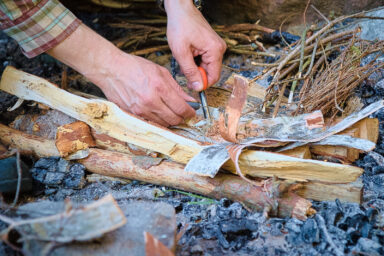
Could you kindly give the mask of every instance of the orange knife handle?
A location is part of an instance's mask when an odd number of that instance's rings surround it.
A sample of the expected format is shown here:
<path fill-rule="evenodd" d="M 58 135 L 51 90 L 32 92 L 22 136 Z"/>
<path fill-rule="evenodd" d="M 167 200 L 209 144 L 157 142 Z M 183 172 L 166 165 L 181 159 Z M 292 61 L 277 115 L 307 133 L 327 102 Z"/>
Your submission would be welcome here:
<path fill-rule="evenodd" d="M 204 69 L 205 68 L 199 67 L 198 68 L 201 74 L 203 82 L 203 90 L 206 90 L 208 87 L 208 80 L 206 72 Z"/>

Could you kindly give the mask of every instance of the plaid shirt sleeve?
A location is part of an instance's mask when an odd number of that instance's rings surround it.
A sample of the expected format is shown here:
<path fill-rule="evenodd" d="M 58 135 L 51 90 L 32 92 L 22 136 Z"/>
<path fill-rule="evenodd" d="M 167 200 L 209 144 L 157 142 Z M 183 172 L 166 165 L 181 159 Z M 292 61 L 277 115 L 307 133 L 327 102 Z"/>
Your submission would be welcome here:
<path fill-rule="evenodd" d="M 52 48 L 68 37 L 82 23 L 72 13 L 57 0 L 0 0 L 0 29 L 17 41 L 26 56 L 31 58 L 40 54 Z"/>

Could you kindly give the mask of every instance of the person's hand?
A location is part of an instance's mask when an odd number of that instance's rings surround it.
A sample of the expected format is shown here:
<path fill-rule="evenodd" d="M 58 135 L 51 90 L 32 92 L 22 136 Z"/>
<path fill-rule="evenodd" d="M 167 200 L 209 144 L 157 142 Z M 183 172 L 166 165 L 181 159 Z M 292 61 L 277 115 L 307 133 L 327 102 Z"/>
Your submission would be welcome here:
<path fill-rule="evenodd" d="M 99 82 L 100 86 L 107 98 L 114 102 L 122 108 L 127 110 L 132 113 L 165 126 L 176 125 L 182 122 L 183 119 L 193 117 L 196 113 L 185 101 L 196 101 L 185 93 L 172 77 L 167 69 L 149 61 L 143 58 L 122 53 L 121 56 L 115 61 L 113 71 L 113 76 L 107 77 L 103 80 Z"/>
<path fill-rule="evenodd" d="M 191 0 L 165 0 L 165 7 L 168 17 L 167 34 L 168 42 L 174 56 L 180 66 L 182 71 L 188 80 L 188 87 L 197 91 L 203 90 L 203 85 L 201 76 L 194 61 L 194 57 L 201 55 L 201 65 L 207 72 L 209 86 L 217 82 L 220 77 L 221 67 L 223 55 L 226 49 L 226 44 L 214 31 L 198 10 L 194 6 Z"/>
<path fill-rule="evenodd" d="M 49 54 L 78 71 L 99 87 L 100 87 L 109 100 L 115 103 L 121 108 L 148 120 L 153 121 L 165 126 L 176 125 L 180 123 L 185 119 L 194 116 L 195 112 L 185 101 L 196 101 L 186 94 L 171 76 L 167 69 L 142 58 L 124 53 L 99 35 L 84 25 L 81 25 L 66 39 L 56 46 L 48 51 Z"/>

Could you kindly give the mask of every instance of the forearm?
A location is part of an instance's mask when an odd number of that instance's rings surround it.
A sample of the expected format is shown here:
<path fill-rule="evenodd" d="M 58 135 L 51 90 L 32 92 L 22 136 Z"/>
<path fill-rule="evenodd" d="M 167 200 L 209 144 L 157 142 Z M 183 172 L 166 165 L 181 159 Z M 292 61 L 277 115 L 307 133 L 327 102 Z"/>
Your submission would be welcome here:
<path fill-rule="evenodd" d="M 78 71 L 94 83 L 100 86 L 99 82 L 112 74 L 109 68 L 116 60 L 120 53 L 120 50 L 111 43 L 91 29 L 86 26 L 87 25 L 82 24 L 65 40 L 53 48 L 47 51 L 47 53 L 69 66 Z"/>

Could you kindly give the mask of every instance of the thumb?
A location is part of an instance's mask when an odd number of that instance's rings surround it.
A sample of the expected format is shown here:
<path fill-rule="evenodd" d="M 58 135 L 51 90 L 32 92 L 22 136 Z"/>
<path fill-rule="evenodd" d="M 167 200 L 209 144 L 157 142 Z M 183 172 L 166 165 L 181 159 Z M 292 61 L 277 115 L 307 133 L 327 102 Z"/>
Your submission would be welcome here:
<path fill-rule="evenodd" d="M 200 91 L 203 90 L 203 83 L 201 75 L 195 62 L 191 51 L 186 50 L 183 55 L 179 58 L 176 58 L 176 55 L 175 58 L 177 59 L 181 69 L 183 73 L 186 77 L 188 81 L 188 88 L 192 89 L 196 91 Z"/>

